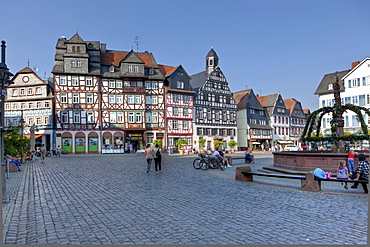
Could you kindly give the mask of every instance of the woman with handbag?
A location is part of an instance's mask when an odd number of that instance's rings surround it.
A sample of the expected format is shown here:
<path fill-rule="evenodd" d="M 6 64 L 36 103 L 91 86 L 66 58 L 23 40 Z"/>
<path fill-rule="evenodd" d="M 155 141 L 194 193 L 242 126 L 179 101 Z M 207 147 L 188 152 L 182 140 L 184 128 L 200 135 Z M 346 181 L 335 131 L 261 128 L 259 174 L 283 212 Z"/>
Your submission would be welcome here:
<path fill-rule="evenodd" d="M 151 144 L 147 144 L 145 151 L 145 153 L 147 164 L 147 173 L 151 172 L 150 171 L 152 161 L 154 158 L 154 152 L 152 148 L 151 149 Z"/>

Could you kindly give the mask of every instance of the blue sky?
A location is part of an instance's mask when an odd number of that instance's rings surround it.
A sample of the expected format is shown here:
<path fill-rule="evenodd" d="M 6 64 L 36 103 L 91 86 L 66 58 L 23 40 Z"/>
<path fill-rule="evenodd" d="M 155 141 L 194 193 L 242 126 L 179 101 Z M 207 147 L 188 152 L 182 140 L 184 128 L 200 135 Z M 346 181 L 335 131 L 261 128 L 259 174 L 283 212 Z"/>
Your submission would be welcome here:
<path fill-rule="evenodd" d="M 7 41 L 6 63 L 13 74 L 27 66 L 29 58 L 31 68 L 38 67 L 39 77 L 50 76 L 54 61 L 55 47 L 58 37 L 65 36 L 69 40 L 77 31 L 85 41 L 99 41 L 107 44 L 107 49 L 128 51 L 133 48 L 136 52 L 135 36 L 139 37 L 139 51 L 148 51 L 153 53 L 158 63 L 173 66 L 182 65 L 190 75 L 205 70 L 205 57 L 212 45 L 220 58 L 219 65 L 226 77 L 233 92 L 252 88 L 256 94 L 266 95 L 280 92 L 284 98 L 295 98 L 302 102 L 303 108 L 314 110 L 318 108 L 318 96 L 313 94 L 325 74 L 350 68 L 352 62 L 361 60 L 370 55 L 369 47 L 370 33 L 370 1 L 366 0 L 289 0 L 171 0 L 120 0 L 85 0 L 44 1 L 40 0 L 26 1 L 12 0 L 1 3 L 2 13 L 0 17 L 1 24 L 0 39 Z"/>

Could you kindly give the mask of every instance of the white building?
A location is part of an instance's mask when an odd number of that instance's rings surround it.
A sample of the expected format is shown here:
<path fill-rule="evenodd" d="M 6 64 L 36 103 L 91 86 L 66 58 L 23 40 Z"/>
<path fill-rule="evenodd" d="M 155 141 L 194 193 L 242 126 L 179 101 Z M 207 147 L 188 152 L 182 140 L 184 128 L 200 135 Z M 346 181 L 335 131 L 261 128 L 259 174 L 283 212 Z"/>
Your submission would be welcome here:
<path fill-rule="evenodd" d="M 356 62 L 352 63 L 352 69 L 325 75 L 315 93 L 319 95 L 319 108 L 334 106 L 334 95 L 333 84 L 336 80 L 338 75 L 339 80 L 341 101 L 342 105 L 351 104 L 367 108 L 370 108 L 370 58 L 366 57 L 362 62 Z M 346 111 L 343 115 L 344 121 L 344 131 L 354 134 L 362 134 L 361 126 L 354 112 L 350 111 Z M 330 114 L 324 116 L 322 123 L 321 132 L 325 135 L 330 134 L 331 130 L 330 122 L 332 117 Z M 367 124 L 370 125 L 370 120 L 368 116 L 364 114 L 364 119 Z"/>

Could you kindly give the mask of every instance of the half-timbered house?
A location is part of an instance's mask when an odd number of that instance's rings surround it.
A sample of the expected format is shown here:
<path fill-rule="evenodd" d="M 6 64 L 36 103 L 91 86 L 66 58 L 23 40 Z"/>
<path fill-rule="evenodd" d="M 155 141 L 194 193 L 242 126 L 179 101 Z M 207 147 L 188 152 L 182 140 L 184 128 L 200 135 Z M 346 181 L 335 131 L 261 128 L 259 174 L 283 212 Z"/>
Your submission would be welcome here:
<path fill-rule="evenodd" d="M 256 96 L 262 106 L 266 109 L 271 125 L 273 129 L 273 137 L 271 145 L 272 150 L 281 150 L 277 148 L 279 144 L 283 147 L 288 144 L 292 144 L 294 142 L 290 140 L 289 130 L 290 131 L 289 111 L 286 107 L 283 99 L 280 93 L 273 94 L 262 96 Z"/>
<path fill-rule="evenodd" d="M 107 50 L 106 45 L 96 41 L 85 41 L 76 33 L 69 41 L 64 37 L 57 40 L 55 62 L 53 69 L 55 89 L 56 125 L 57 141 L 66 151 L 74 153 L 123 153 L 131 145 L 135 150 L 140 148 L 156 139 L 164 138 L 164 89 L 163 84 L 164 76 L 159 70 L 153 55 L 147 51 L 142 53 L 132 51 L 128 52 Z"/>
<path fill-rule="evenodd" d="M 101 148 L 100 142 L 102 134 L 101 104 L 100 65 L 100 42 L 96 41 L 85 41 L 76 33 L 72 38 L 68 40 L 64 37 L 59 38 L 56 45 L 56 51 L 54 65 L 52 72 L 54 76 L 54 82 L 55 114 L 56 127 L 57 145 L 61 145 L 64 150 L 74 153 L 98 153 Z"/>
<path fill-rule="evenodd" d="M 206 57 L 206 70 L 197 74 L 191 76 L 191 85 L 195 92 L 196 92 L 194 105 L 195 109 L 194 120 L 194 142 L 198 150 L 198 146 L 199 139 L 206 139 L 206 148 L 214 149 L 214 142 L 217 140 L 224 142 L 224 148 L 227 148 L 227 143 L 232 140 L 237 141 L 236 104 L 232 96 L 232 94 L 225 76 L 218 66 L 219 59 L 215 51 L 211 48 Z"/>
<path fill-rule="evenodd" d="M 289 132 L 290 140 L 291 141 L 296 145 L 300 145 L 300 141 L 299 140 L 303 132 L 306 122 L 306 116 L 303 110 L 301 103 L 297 100 L 293 98 L 289 98 L 291 99 L 284 99 L 284 104 L 285 104 L 288 111 L 290 124 L 290 128 Z"/>
<path fill-rule="evenodd" d="M 193 117 L 194 95 L 195 93 L 192 89 L 190 83 L 190 77 L 181 65 L 176 67 L 161 65 L 159 65 L 160 70 L 165 77 L 165 103 L 166 107 L 165 116 L 165 125 L 166 141 L 164 145 L 168 149 L 178 149 L 176 143 L 179 139 L 183 139 L 187 140 L 187 145 L 184 146 L 184 149 L 193 149 Z"/>
<path fill-rule="evenodd" d="M 30 127 L 35 126 L 37 131 L 35 132 L 36 144 L 40 145 L 41 143 L 45 145 L 46 150 L 50 150 L 54 142 L 55 144 L 55 137 L 53 125 L 53 99 L 52 88 L 50 84 L 39 77 L 33 70 L 27 67 L 14 74 L 16 75 L 11 79 L 14 83 L 7 87 L 7 101 L 5 104 L 5 126 L 14 126 L 23 125 L 22 129 L 24 136 L 30 138 Z M 31 148 L 34 150 L 35 147 Z"/>
<path fill-rule="evenodd" d="M 147 143 L 152 143 L 156 139 L 163 139 L 165 131 L 164 116 L 164 88 L 163 84 L 164 76 L 160 71 L 152 53 L 146 52 L 141 53 L 132 51 L 128 52 L 105 50 L 101 54 L 102 86 L 102 117 L 103 129 L 106 131 L 120 130 L 121 132 L 115 132 L 117 136 L 105 136 L 104 141 L 107 147 L 109 142 L 117 146 L 123 145 L 128 152 L 128 145 L 132 145 L 134 149 L 142 148 Z M 114 140 L 110 141 L 112 137 Z"/>

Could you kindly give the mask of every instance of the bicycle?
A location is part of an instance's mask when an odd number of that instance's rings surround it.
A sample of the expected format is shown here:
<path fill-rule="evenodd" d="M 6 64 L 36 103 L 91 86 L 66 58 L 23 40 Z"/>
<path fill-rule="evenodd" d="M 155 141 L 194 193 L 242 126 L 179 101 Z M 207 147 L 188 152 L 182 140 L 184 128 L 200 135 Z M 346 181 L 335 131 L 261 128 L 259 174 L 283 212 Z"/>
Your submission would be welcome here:
<path fill-rule="evenodd" d="M 201 169 L 203 170 L 207 170 L 211 168 L 212 169 L 216 169 L 220 168 L 223 172 L 226 168 L 226 166 L 222 161 L 222 159 L 211 156 L 210 158 L 209 156 L 209 162 L 207 163 L 202 163 Z"/>
<path fill-rule="evenodd" d="M 201 168 L 204 163 L 209 163 L 210 161 L 210 157 L 208 153 L 206 157 L 206 154 L 204 153 L 200 153 L 198 154 L 199 158 L 196 158 L 193 162 L 193 167 L 196 169 L 201 169 Z"/>

